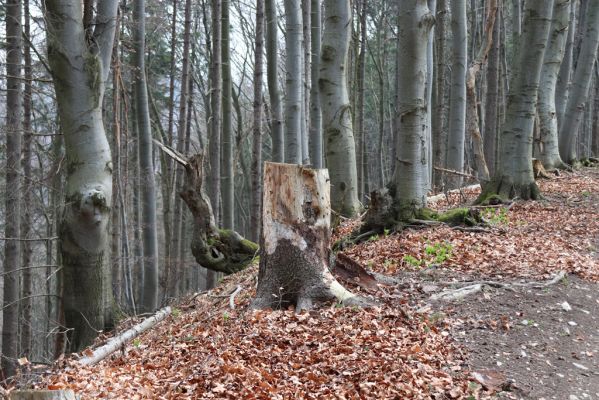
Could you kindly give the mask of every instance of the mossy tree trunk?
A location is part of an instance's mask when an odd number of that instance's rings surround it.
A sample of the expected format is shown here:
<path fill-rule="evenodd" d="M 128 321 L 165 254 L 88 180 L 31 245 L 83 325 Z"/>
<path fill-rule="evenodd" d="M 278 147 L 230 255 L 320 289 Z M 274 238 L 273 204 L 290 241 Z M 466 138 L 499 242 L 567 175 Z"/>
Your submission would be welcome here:
<path fill-rule="evenodd" d="M 265 168 L 260 261 L 257 292 L 252 306 L 256 308 L 280 308 L 295 304 L 296 310 L 309 309 L 315 301 L 337 300 L 346 304 L 360 304 L 361 300 L 342 286 L 329 271 L 330 250 L 329 246 L 331 209 L 329 176 L 326 169 L 309 169 L 298 165 L 271 163 L 266 163 Z"/>
<path fill-rule="evenodd" d="M 525 200 L 540 198 L 540 192 L 535 182 L 532 165 L 533 128 L 536 111 L 537 96 L 543 60 L 550 26 L 553 7 L 553 1 L 529 0 L 526 4 L 522 35 L 520 39 L 509 89 L 505 123 L 501 132 L 498 165 L 495 174 L 488 183 L 483 183 L 483 192 L 480 199 L 482 200 L 493 193 L 505 198 L 518 197 Z"/>
<path fill-rule="evenodd" d="M 78 350 L 92 342 L 105 324 L 105 275 L 108 268 L 109 244 L 108 228 L 112 201 L 112 171 L 111 154 L 102 119 L 102 101 L 104 93 L 104 84 L 108 76 L 115 29 L 118 1 L 108 0 L 98 3 L 95 19 L 86 27 L 82 20 L 82 3 L 65 0 L 46 0 L 46 18 L 48 29 L 48 57 L 53 77 L 59 114 L 66 152 L 66 200 L 59 234 L 64 276 L 64 312 L 66 325 L 69 329 L 71 350 Z"/>

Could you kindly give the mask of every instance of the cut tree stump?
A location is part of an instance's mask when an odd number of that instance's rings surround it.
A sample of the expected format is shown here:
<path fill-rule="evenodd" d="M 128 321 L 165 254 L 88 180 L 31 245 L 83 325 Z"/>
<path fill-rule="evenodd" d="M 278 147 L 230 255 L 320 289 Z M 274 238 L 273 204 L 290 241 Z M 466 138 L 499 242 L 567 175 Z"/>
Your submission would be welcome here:
<path fill-rule="evenodd" d="M 329 271 L 330 255 L 330 219 L 331 215 L 329 174 L 327 169 L 310 169 L 297 165 L 266 162 L 264 172 L 262 224 L 260 248 L 260 262 L 256 297 L 251 305 L 255 308 L 284 308 L 294 304 L 297 312 L 311 308 L 314 301 L 337 300 L 346 305 L 367 305 L 366 300 L 353 294 L 342 286 Z"/>
<path fill-rule="evenodd" d="M 79 398 L 75 394 L 72 390 L 21 390 L 17 391 L 13 391 L 9 396 L 9 400 L 75 400 Z"/>

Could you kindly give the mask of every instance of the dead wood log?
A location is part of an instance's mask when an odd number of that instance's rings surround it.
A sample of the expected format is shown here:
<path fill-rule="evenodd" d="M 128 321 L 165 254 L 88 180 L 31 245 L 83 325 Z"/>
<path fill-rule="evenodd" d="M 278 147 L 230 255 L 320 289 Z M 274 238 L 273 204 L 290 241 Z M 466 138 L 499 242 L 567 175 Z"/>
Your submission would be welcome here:
<path fill-rule="evenodd" d="M 20 390 L 11 392 L 8 398 L 10 400 L 75 400 L 78 398 L 72 390 L 66 389 L 68 390 Z"/>
<path fill-rule="evenodd" d="M 244 238 L 238 233 L 232 230 L 218 229 L 215 222 L 212 206 L 209 198 L 205 191 L 204 185 L 203 162 L 204 158 L 203 154 L 197 154 L 188 158 L 169 147 L 155 140 L 153 142 L 164 152 L 185 168 L 185 181 L 180 195 L 192 213 L 193 219 L 193 234 L 191 246 L 192 253 L 199 264 L 208 269 L 229 274 L 242 270 L 252 261 L 258 250 L 258 245 Z"/>
<path fill-rule="evenodd" d="M 134 338 L 145 331 L 153 327 L 168 316 L 171 312 L 171 307 L 166 307 L 155 314 L 116 337 L 113 338 L 104 345 L 93 351 L 92 355 L 83 358 L 79 360 L 79 363 L 83 365 L 94 365 L 122 347 L 127 342 Z"/>
<path fill-rule="evenodd" d="M 278 308 L 295 305 L 297 311 L 311 308 L 314 301 L 337 300 L 344 304 L 364 305 L 366 302 L 343 287 L 334 277 L 329 270 L 330 256 L 330 187 L 328 169 L 309 169 L 298 165 L 274 163 L 265 162 L 260 263 L 256 296 L 252 303 L 253 308 Z"/>

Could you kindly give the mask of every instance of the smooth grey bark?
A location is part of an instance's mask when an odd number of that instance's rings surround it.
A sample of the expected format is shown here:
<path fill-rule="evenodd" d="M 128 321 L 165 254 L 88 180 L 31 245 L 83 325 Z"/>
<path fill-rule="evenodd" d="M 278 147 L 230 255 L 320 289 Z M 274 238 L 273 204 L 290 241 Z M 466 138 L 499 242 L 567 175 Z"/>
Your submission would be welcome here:
<path fill-rule="evenodd" d="M 424 183 L 428 190 L 432 189 L 433 175 L 433 163 L 432 116 L 433 98 L 434 76 L 434 50 L 435 28 L 434 25 L 429 34 L 429 38 L 427 46 L 427 87 L 426 91 L 427 105 L 427 119 L 426 164 L 427 172 Z M 429 9 L 433 14 L 436 9 L 437 0 L 428 0 L 427 3 Z"/>
<path fill-rule="evenodd" d="M 447 102 L 446 78 L 447 74 L 446 51 L 448 41 L 446 32 L 447 16 L 449 12 L 446 0 L 440 0 L 437 2 L 435 35 L 437 44 L 436 59 L 436 66 L 435 81 L 436 89 L 433 94 L 434 108 L 435 112 L 432 121 L 432 134 L 434 187 L 438 190 L 444 187 L 445 181 L 443 173 L 434 169 L 435 166 L 444 168 L 446 157 L 447 133 L 446 128 Z"/>
<path fill-rule="evenodd" d="M 523 30 L 518 47 L 510 81 L 505 123 L 502 128 L 499 151 L 499 160 L 496 172 L 490 182 L 483 184 L 483 191 L 479 200 L 485 200 L 489 194 L 496 194 L 509 199 L 516 197 L 526 200 L 540 198 L 540 193 L 534 179 L 532 163 L 533 129 L 541 70 L 550 26 L 553 7 L 553 1 L 529 0 L 526 4 L 524 15 Z"/>
<path fill-rule="evenodd" d="M 310 114 L 310 98 L 311 74 L 311 0 L 302 0 L 301 6 L 302 10 L 303 45 L 302 60 L 302 92 L 301 129 L 300 137 L 301 141 L 302 165 L 310 165 L 310 153 L 309 149 L 310 145 L 309 140 Z"/>
<path fill-rule="evenodd" d="M 398 47 L 399 53 L 404 55 L 400 60 L 397 73 L 398 85 L 398 110 L 395 135 L 396 159 L 393 181 L 394 191 L 393 199 L 396 216 L 403 221 L 414 217 L 418 210 L 426 206 L 427 188 L 423 184 L 424 180 L 423 175 L 428 174 L 425 156 L 427 135 L 426 126 L 427 117 L 426 92 L 427 60 L 427 50 L 430 31 L 434 23 L 434 17 L 429 10 L 426 0 L 406 0 L 399 3 L 399 18 Z"/>
<path fill-rule="evenodd" d="M 138 152 L 140 171 L 140 199 L 142 211 L 141 215 L 143 250 L 144 261 L 143 266 L 144 270 L 143 293 L 141 304 L 144 312 L 152 312 L 157 309 L 158 293 L 158 249 L 154 168 L 152 139 L 145 68 L 145 0 L 135 0 L 133 17 L 135 30 L 134 42 L 135 50 L 134 59 L 135 73 L 135 91 L 136 113 L 138 132 Z"/>
<path fill-rule="evenodd" d="M 284 158 L 286 163 L 298 164 L 302 162 L 301 133 L 301 120 L 303 117 L 301 113 L 303 100 L 302 95 L 302 44 L 303 40 L 301 2 L 300 0 L 284 0 L 285 7 L 286 37 L 285 41 L 286 45 L 286 56 L 285 60 L 286 72 L 285 120 L 285 156 Z"/>
<path fill-rule="evenodd" d="M 222 25 L 221 29 L 222 39 L 222 162 L 221 166 L 222 172 L 222 224 L 225 229 L 234 229 L 234 192 L 233 143 L 234 141 L 232 128 L 231 77 L 230 41 L 229 34 L 230 29 L 229 14 L 230 0 L 222 0 Z"/>
<path fill-rule="evenodd" d="M 466 119 L 466 78 L 467 56 L 467 25 L 466 4 L 466 0 L 454 0 L 450 1 L 451 11 L 452 51 L 453 60 L 452 61 L 448 136 L 447 153 L 447 159 L 446 164 L 447 168 L 457 172 L 463 172 L 464 164 L 464 150 Z M 452 188 L 461 186 L 462 179 L 460 175 L 451 175 L 447 180 Z"/>
<path fill-rule="evenodd" d="M 359 51 L 357 59 L 356 72 L 356 98 L 357 96 L 355 107 L 356 111 L 355 126 L 355 136 L 357 140 L 356 148 L 358 189 L 358 200 L 363 201 L 365 197 L 365 182 L 367 174 L 367 169 L 364 164 L 365 156 L 365 118 L 364 114 L 365 102 L 365 86 L 366 64 L 366 43 L 367 39 L 366 24 L 366 5 L 365 0 L 361 0 L 356 6 L 359 10 L 359 14 L 358 18 L 359 24 Z M 384 108 L 384 103 L 379 105 Z"/>
<path fill-rule="evenodd" d="M 591 1 L 588 5 L 587 9 L 585 33 L 581 43 L 580 53 L 572 81 L 571 92 L 566 107 L 563 123 L 560 130 L 560 153 L 565 162 L 572 163 L 577 161 L 578 156 L 576 150 L 576 140 L 584 113 L 585 105 L 588 99 L 589 89 L 591 82 L 593 69 L 595 64 L 599 45 L 599 2 Z"/>
<path fill-rule="evenodd" d="M 539 87 L 537 110 L 538 109 L 541 150 L 539 158 L 546 170 L 565 167 L 559 153 L 558 124 L 556 106 L 556 90 L 560 66 L 564 56 L 570 16 L 571 0 L 555 0 L 552 21 L 541 74 L 541 83 Z"/>
<path fill-rule="evenodd" d="M 556 87 L 556 94 L 555 98 L 558 127 L 558 135 L 560 133 L 564 117 L 565 109 L 569 95 L 569 91 L 571 83 L 572 73 L 573 57 L 574 39 L 577 23 L 577 11 L 576 0 L 572 4 L 570 8 L 569 26 L 568 31 L 565 51 L 562 62 L 560 65 Z"/>
<path fill-rule="evenodd" d="M 592 131 L 591 146 L 591 155 L 596 158 L 599 158 L 599 68 L 595 68 L 595 87 L 593 113 Z"/>
<path fill-rule="evenodd" d="M 112 200 L 112 171 L 111 154 L 102 119 L 102 99 L 110 65 L 118 4 L 116 0 L 99 2 L 91 42 L 86 39 L 86 29 L 80 18 L 82 14 L 81 3 L 64 0 L 46 0 L 46 18 L 48 30 L 48 57 L 53 77 L 66 153 L 66 201 L 59 235 L 64 277 L 64 311 L 66 326 L 70 329 L 70 344 L 72 350 L 78 350 L 92 342 L 98 331 L 105 328 L 103 275 L 107 268 L 109 239 L 108 230 Z"/>
<path fill-rule="evenodd" d="M 210 123 L 209 152 L 209 158 L 210 172 L 208 178 L 208 192 L 213 208 L 214 217 L 217 224 L 220 222 L 220 206 L 221 180 L 220 176 L 221 140 L 221 125 L 222 121 L 221 108 L 222 87 L 221 74 L 221 22 L 222 8 L 221 0 L 212 0 L 212 18 L 211 23 L 213 40 L 212 41 L 211 63 L 210 96 L 210 112 L 211 116 Z"/>
<path fill-rule="evenodd" d="M 322 121 L 322 115 L 320 94 L 318 82 L 319 77 L 321 45 L 321 5 L 319 0 L 311 0 L 311 69 L 310 106 L 310 114 L 309 137 L 311 161 L 314 168 L 318 169 L 323 167 L 323 144 Z"/>
<path fill-rule="evenodd" d="M 281 96 L 278 84 L 278 30 L 276 4 L 276 0 L 265 0 L 266 36 L 267 72 L 267 79 L 271 110 L 271 133 L 273 145 L 273 151 L 272 160 L 275 162 L 283 162 L 284 158 L 284 138 L 282 108 Z"/>
<path fill-rule="evenodd" d="M 486 93 L 483 140 L 484 146 L 484 154 L 490 176 L 495 172 L 496 155 L 497 147 L 496 148 L 498 125 L 499 82 L 500 72 L 499 74 L 500 65 L 500 51 L 501 25 L 497 17 L 493 30 L 492 45 L 489 54 L 486 72 L 487 89 Z"/>
<path fill-rule="evenodd" d="M 263 102 L 262 97 L 263 75 L 264 31 L 264 0 L 257 0 L 256 7 L 256 28 L 255 51 L 254 73 L 253 134 L 251 178 L 250 216 L 251 220 L 251 239 L 255 242 L 259 241 L 260 233 L 261 203 L 262 193 L 262 136 Z"/>
<path fill-rule="evenodd" d="M 350 38 L 351 20 L 350 0 L 325 0 L 325 18 L 320 65 L 320 74 L 318 83 L 321 95 L 323 127 L 326 162 L 330 172 L 331 184 L 331 202 L 333 210 L 341 215 L 349 217 L 355 216 L 359 209 L 355 144 L 353 134 L 351 112 L 347 84 L 347 62 Z"/>
<path fill-rule="evenodd" d="M 20 246 L 21 192 L 21 166 L 22 106 L 22 41 L 21 37 L 22 29 L 21 23 L 22 13 L 21 0 L 8 0 L 6 4 L 5 24 L 6 34 L 6 147 L 6 168 L 5 173 L 7 191 L 5 197 L 4 231 L 5 237 L 12 240 L 4 240 L 4 270 L 2 319 L 2 353 L 1 367 L 5 378 L 15 375 L 18 355 L 19 275 L 18 271 L 20 264 Z"/>

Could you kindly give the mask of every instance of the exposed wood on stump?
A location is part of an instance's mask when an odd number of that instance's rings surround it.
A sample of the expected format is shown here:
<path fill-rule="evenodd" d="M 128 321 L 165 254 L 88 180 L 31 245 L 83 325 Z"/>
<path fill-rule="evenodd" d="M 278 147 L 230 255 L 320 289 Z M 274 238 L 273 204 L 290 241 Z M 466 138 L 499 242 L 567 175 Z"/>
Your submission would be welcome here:
<path fill-rule="evenodd" d="M 345 304 L 364 304 L 364 300 L 345 289 L 333 276 L 329 270 L 330 256 L 330 189 L 328 169 L 310 169 L 297 165 L 273 163 L 265 163 L 260 264 L 256 297 L 253 302 L 254 308 L 280 308 L 295 304 L 296 310 L 309 309 L 315 301 L 323 301 L 336 299 Z"/>
<path fill-rule="evenodd" d="M 532 160 L 533 166 L 533 170 L 535 178 L 547 178 L 547 179 L 551 178 L 550 176 L 545 169 L 541 160 L 535 159 Z"/>
<path fill-rule="evenodd" d="M 188 159 L 177 151 L 159 142 L 154 142 L 168 155 L 184 167 L 185 171 L 185 183 L 180 194 L 193 216 L 193 234 L 191 248 L 193 256 L 199 264 L 208 269 L 229 274 L 242 270 L 250 263 L 258 250 L 258 246 L 254 243 L 232 230 L 217 229 L 211 203 L 204 186 L 203 163 L 204 158 L 203 154 L 195 154 Z"/>
<path fill-rule="evenodd" d="M 15 391 L 10 394 L 9 400 L 73 400 L 77 399 L 77 398 L 72 390 L 22 390 L 18 391 Z"/>

